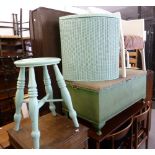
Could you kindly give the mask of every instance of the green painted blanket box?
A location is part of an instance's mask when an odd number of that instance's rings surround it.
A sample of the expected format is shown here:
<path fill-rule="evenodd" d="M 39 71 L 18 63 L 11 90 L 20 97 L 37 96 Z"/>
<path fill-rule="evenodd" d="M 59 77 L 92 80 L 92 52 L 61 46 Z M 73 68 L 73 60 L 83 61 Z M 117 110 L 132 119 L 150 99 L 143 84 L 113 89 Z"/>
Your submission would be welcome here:
<path fill-rule="evenodd" d="M 141 99 L 144 99 L 146 96 L 146 71 L 131 69 L 127 69 L 127 77 L 125 78 L 120 78 L 113 80 L 104 81 L 92 82 L 84 82 L 66 81 L 67 87 L 68 88 L 71 95 L 74 108 L 76 111 L 79 117 L 91 123 L 96 130 L 100 132 L 100 130 L 104 125 L 106 121 L 113 117 L 133 104 Z M 66 111 L 66 109 L 64 105 L 63 106 L 63 110 Z"/>

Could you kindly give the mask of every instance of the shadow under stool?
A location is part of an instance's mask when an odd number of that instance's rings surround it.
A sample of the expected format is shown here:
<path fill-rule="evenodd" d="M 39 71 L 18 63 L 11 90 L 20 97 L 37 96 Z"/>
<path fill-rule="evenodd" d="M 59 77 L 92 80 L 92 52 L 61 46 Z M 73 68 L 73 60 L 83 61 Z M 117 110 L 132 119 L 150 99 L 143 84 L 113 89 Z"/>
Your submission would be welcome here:
<path fill-rule="evenodd" d="M 16 67 L 20 67 L 20 69 L 17 84 L 17 88 L 15 100 L 16 107 L 16 111 L 14 115 L 15 126 L 15 130 L 18 131 L 20 127 L 21 115 L 21 108 L 23 101 L 24 97 L 25 77 L 25 68 L 29 68 L 29 77 L 28 86 L 29 106 L 29 110 L 32 126 L 32 130 L 31 135 L 33 139 L 33 147 L 36 149 L 40 147 L 40 132 L 38 126 L 39 109 L 43 106 L 45 102 L 49 102 L 49 108 L 54 116 L 56 115 L 54 102 L 60 101 L 64 101 L 69 111 L 69 115 L 73 121 L 75 127 L 79 127 L 79 125 L 77 119 L 77 115 L 74 109 L 73 108 L 72 102 L 69 91 L 66 87 L 66 85 L 62 75 L 58 68 L 57 64 L 59 64 L 61 60 L 60 58 L 55 58 L 45 57 L 43 58 L 34 58 L 24 59 L 16 61 L 15 62 Z M 40 66 L 44 67 L 43 68 L 43 73 L 46 95 L 40 100 L 37 99 L 38 93 L 37 88 L 37 84 L 36 82 L 34 68 Z M 53 92 L 51 84 L 51 80 L 48 71 L 47 66 L 50 66 L 48 65 L 52 65 L 54 69 L 54 74 L 55 72 L 57 82 L 61 92 L 62 99 L 53 99 Z"/>

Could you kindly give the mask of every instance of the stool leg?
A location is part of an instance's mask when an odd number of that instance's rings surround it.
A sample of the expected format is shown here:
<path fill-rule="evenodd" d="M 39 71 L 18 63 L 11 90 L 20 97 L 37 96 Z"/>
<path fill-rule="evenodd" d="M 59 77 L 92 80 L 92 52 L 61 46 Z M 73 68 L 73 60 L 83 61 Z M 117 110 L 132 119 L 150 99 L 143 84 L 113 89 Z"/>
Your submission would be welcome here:
<path fill-rule="evenodd" d="M 33 145 L 35 149 L 38 149 L 39 147 L 40 132 L 38 128 L 38 123 L 39 111 L 38 102 L 37 95 L 38 97 L 37 89 L 37 85 L 35 80 L 35 76 L 34 69 L 35 68 L 31 67 L 29 69 L 29 82 L 28 86 L 29 102 L 29 108 L 30 116 L 32 123 L 32 130 L 31 135 L 33 139 Z"/>
<path fill-rule="evenodd" d="M 47 95 L 49 96 L 49 99 L 53 99 L 53 91 L 51 85 L 51 81 L 48 71 L 47 66 L 44 66 L 43 68 L 44 82 L 46 94 Z M 50 102 L 49 103 L 49 108 L 54 116 L 56 116 L 56 113 L 55 108 L 56 110 L 55 106 L 52 101 Z"/>
<path fill-rule="evenodd" d="M 62 75 L 61 74 L 57 65 L 54 65 L 54 69 L 56 77 L 57 82 L 60 89 L 63 100 L 68 108 L 69 112 L 69 115 L 72 119 L 74 123 L 75 128 L 76 127 L 80 127 L 79 126 L 77 119 L 77 115 L 74 109 L 73 109 L 71 97 L 69 92 L 67 88 L 66 89 L 66 85 Z"/>
<path fill-rule="evenodd" d="M 16 126 L 15 125 L 15 130 L 18 131 L 20 126 L 21 116 L 21 108 L 23 101 L 24 97 L 24 93 L 25 79 L 25 68 L 23 67 L 21 67 L 20 70 L 17 83 L 17 89 L 15 98 L 15 102 L 16 110 L 14 115 L 14 119 Z"/>

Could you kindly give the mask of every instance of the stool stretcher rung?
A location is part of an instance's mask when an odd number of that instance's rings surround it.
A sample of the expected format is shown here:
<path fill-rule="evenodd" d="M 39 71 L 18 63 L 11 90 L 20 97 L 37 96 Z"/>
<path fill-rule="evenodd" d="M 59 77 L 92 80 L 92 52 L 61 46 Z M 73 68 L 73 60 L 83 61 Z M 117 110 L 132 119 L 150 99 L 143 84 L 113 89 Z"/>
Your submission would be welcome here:
<path fill-rule="evenodd" d="M 45 102 L 62 102 L 64 100 L 62 99 L 47 99 L 48 97 L 48 95 L 44 97 L 40 100 L 38 100 L 39 102 L 39 108 L 43 106 Z"/>
<path fill-rule="evenodd" d="M 48 95 L 46 95 L 46 96 L 42 98 L 42 99 L 38 101 L 39 103 L 39 108 L 43 106 L 45 102 L 47 102 L 48 97 L 50 96 Z"/>
<path fill-rule="evenodd" d="M 62 99 L 48 99 L 47 102 L 62 102 L 64 100 Z"/>

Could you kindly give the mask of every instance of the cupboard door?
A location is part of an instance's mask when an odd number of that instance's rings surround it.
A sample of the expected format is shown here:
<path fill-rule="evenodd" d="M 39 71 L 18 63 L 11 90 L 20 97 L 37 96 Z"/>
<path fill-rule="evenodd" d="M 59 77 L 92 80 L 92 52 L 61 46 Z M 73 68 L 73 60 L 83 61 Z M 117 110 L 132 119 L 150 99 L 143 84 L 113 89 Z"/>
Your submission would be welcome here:
<path fill-rule="evenodd" d="M 60 42 L 59 25 L 59 17 L 62 16 L 69 15 L 72 13 L 56 10 L 41 7 L 37 9 L 30 12 L 30 33 L 32 45 L 33 57 L 57 57 L 61 58 L 61 46 Z M 42 73 L 43 75 L 42 68 L 37 67 L 35 71 L 36 75 L 37 84 L 38 90 L 38 99 L 42 98 L 45 94 L 45 90 L 43 82 L 43 78 Z M 61 98 L 60 92 L 58 87 L 57 84 L 53 68 L 50 66 L 48 67 L 52 85 L 54 96 L 54 98 Z M 57 112 L 61 112 L 61 103 L 57 103 L 56 106 Z M 59 67 L 60 71 L 62 71 L 62 67 L 60 62 Z"/>

